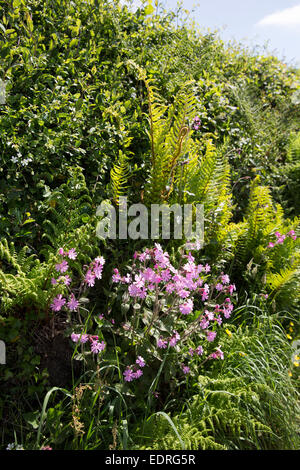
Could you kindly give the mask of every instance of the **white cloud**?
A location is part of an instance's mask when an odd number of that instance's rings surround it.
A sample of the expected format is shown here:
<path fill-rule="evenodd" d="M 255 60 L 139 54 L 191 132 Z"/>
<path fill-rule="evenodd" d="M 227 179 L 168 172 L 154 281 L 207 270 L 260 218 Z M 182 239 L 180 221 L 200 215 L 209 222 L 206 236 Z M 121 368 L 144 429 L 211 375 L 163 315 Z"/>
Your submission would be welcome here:
<path fill-rule="evenodd" d="M 271 25 L 278 26 L 300 26 L 300 3 L 299 5 L 289 8 L 278 11 L 266 16 L 260 20 L 257 24 L 259 26 L 267 26 Z"/>

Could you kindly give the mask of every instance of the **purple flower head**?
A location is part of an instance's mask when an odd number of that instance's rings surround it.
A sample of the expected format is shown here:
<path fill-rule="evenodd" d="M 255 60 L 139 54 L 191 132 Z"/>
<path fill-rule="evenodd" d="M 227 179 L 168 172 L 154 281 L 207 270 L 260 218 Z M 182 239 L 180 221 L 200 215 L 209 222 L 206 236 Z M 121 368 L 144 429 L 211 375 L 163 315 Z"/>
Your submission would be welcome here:
<path fill-rule="evenodd" d="M 74 248 L 72 248 L 68 251 L 67 255 L 69 259 L 75 260 L 77 256 L 77 254 Z"/>
<path fill-rule="evenodd" d="M 93 287 L 95 284 L 95 276 L 92 272 L 91 270 L 88 270 L 85 276 L 85 282 L 87 283 L 89 287 Z"/>
<path fill-rule="evenodd" d="M 211 271 L 211 268 L 207 263 L 204 267 L 205 273 L 207 273 Z"/>
<path fill-rule="evenodd" d="M 196 349 L 195 351 L 197 354 L 198 355 L 202 355 L 204 351 L 202 346 L 200 344 Z"/>
<path fill-rule="evenodd" d="M 65 275 L 67 276 L 61 277 L 58 279 L 62 279 L 64 284 L 67 286 L 69 286 L 72 281 L 72 280 L 69 275 Z"/>
<path fill-rule="evenodd" d="M 134 374 L 132 370 L 128 367 L 123 373 L 124 377 L 124 380 L 128 382 L 132 381 L 134 378 Z"/>
<path fill-rule="evenodd" d="M 215 352 L 211 353 L 209 357 L 211 359 L 219 359 L 223 360 L 224 358 L 224 354 L 221 350 L 220 347 L 218 347 Z"/>
<path fill-rule="evenodd" d="M 53 311 L 60 311 L 62 307 L 66 302 L 66 299 L 62 297 L 62 294 L 59 294 L 58 296 L 53 299 L 53 303 L 50 306 Z"/>
<path fill-rule="evenodd" d="M 169 343 L 171 347 L 174 347 L 180 339 L 180 336 L 177 331 L 174 331 L 174 335 L 170 338 Z"/>
<path fill-rule="evenodd" d="M 228 291 L 230 294 L 231 296 L 233 292 L 236 291 L 236 287 L 235 284 L 232 284 L 228 286 Z"/>
<path fill-rule="evenodd" d="M 213 331 L 207 331 L 206 336 L 207 334 L 207 341 L 211 342 L 214 341 L 215 337 L 216 337 L 217 333 Z"/>
<path fill-rule="evenodd" d="M 91 342 L 91 351 L 95 354 L 96 354 L 104 350 L 105 346 L 105 343 L 102 341 L 101 343 L 96 340 L 95 340 Z"/>
<path fill-rule="evenodd" d="M 178 294 L 180 298 L 187 298 L 190 294 L 190 292 L 184 289 L 182 289 L 178 291 Z"/>
<path fill-rule="evenodd" d="M 187 301 L 179 306 L 179 308 L 182 314 L 186 315 L 192 312 L 193 308 L 193 301 L 190 299 L 187 300 Z"/>
<path fill-rule="evenodd" d="M 228 275 L 226 274 L 221 276 L 221 280 L 223 284 L 228 284 L 230 283 L 230 279 Z"/>
<path fill-rule="evenodd" d="M 114 274 L 112 276 L 112 281 L 116 283 L 121 281 L 121 277 L 118 269 L 116 268 L 112 271 L 114 271 Z"/>
<path fill-rule="evenodd" d="M 186 375 L 186 374 L 190 373 L 190 368 L 187 366 L 183 365 L 182 368 L 184 374 Z"/>
<path fill-rule="evenodd" d="M 101 279 L 102 277 L 103 265 L 101 264 L 97 264 L 94 268 L 94 274 L 97 279 Z"/>
<path fill-rule="evenodd" d="M 158 339 L 157 343 L 157 347 L 161 349 L 163 349 L 167 348 L 167 342 L 166 340 Z"/>
<path fill-rule="evenodd" d="M 209 327 L 209 322 L 207 318 L 203 317 L 200 323 L 200 327 L 201 329 L 205 329 Z"/>
<path fill-rule="evenodd" d="M 137 369 L 132 375 L 134 379 L 137 379 L 143 375 L 143 373 L 141 369 Z"/>
<path fill-rule="evenodd" d="M 77 334 L 73 332 L 71 335 L 71 340 L 74 342 L 78 342 L 80 338 L 80 334 Z"/>
<path fill-rule="evenodd" d="M 86 343 L 88 341 L 89 337 L 89 335 L 87 334 L 82 334 L 80 338 L 80 343 Z"/>
<path fill-rule="evenodd" d="M 75 298 L 74 294 L 71 294 L 69 301 L 67 304 L 68 307 L 70 311 L 76 311 L 79 305 L 79 303 Z"/>
<path fill-rule="evenodd" d="M 63 263 L 57 264 L 56 264 L 55 268 L 58 272 L 63 273 L 67 271 L 68 269 L 68 263 L 65 259 L 64 261 L 61 262 Z"/>
<path fill-rule="evenodd" d="M 144 359 L 140 356 L 139 355 L 136 361 L 136 365 L 137 364 L 142 368 L 144 367 L 146 363 L 145 363 Z"/>

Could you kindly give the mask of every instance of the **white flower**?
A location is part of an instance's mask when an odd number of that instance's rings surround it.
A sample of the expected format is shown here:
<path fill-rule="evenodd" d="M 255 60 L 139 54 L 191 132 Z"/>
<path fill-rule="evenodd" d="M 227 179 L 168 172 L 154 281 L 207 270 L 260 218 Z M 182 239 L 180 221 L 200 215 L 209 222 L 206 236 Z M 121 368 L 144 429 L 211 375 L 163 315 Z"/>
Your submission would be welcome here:
<path fill-rule="evenodd" d="M 15 443 L 10 443 L 9 445 L 8 443 L 6 450 L 24 450 L 23 446 Z"/>
<path fill-rule="evenodd" d="M 17 163 L 18 162 L 18 158 L 14 156 L 11 158 L 11 160 L 13 163 Z"/>

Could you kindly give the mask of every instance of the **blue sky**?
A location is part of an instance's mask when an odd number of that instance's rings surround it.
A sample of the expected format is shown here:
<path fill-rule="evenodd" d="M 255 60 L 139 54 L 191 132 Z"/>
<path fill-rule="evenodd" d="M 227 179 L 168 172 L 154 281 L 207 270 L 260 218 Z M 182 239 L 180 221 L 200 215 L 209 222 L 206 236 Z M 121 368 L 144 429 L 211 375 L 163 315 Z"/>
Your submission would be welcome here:
<path fill-rule="evenodd" d="M 225 40 L 229 40 L 233 39 L 251 46 L 259 45 L 263 46 L 268 42 L 268 50 L 277 55 L 280 59 L 284 59 L 288 63 L 300 66 L 300 0 L 182 0 L 182 7 L 190 11 L 195 10 L 191 15 L 197 24 L 201 29 L 220 30 L 220 36 Z M 177 5 L 177 0 L 163 0 L 159 2 L 167 8 L 175 9 Z M 135 0 L 136 4 L 140 0 Z"/>

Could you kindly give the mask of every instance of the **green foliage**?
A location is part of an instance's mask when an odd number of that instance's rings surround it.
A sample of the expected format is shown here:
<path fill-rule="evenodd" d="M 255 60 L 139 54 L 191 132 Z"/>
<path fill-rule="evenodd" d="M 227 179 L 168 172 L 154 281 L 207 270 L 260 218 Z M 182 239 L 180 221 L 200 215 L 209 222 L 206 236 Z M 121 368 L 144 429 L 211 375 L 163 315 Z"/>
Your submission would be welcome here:
<path fill-rule="evenodd" d="M 120 150 L 118 159 L 116 163 L 111 170 L 111 180 L 113 196 L 113 201 L 119 206 L 119 200 L 120 196 L 124 196 L 127 188 L 128 179 L 129 175 L 129 165 L 126 157 Z"/>
<path fill-rule="evenodd" d="M 298 216 L 300 215 L 300 197 L 299 199 L 300 189 L 299 185 L 300 177 L 300 133 L 296 134 L 297 135 L 292 135 L 289 144 L 287 154 L 287 162 L 280 170 L 281 176 L 282 174 L 284 184 L 282 190 L 283 195 L 282 196 L 288 211 Z"/>
<path fill-rule="evenodd" d="M 292 353 L 284 329 L 292 318 L 296 325 L 293 335 L 298 332 L 300 255 L 299 250 L 299 72 L 273 56 L 256 54 L 237 44 L 224 44 L 215 33 L 201 33 L 177 13 L 162 11 L 157 3 L 155 14 L 151 2 L 145 2 L 135 13 L 117 0 L 13 0 L 0 0 L 0 78 L 7 83 L 7 102 L 0 107 L 0 337 L 8 346 L 8 362 L 1 377 L 0 413 L 3 449 L 8 441 L 22 442 L 27 449 L 47 444 L 59 449 L 132 448 L 167 449 L 299 449 L 299 399 L 296 383 L 289 375 Z M 91 359 L 83 376 L 80 360 L 86 356 L 76 350 L 70 373 L 69 345 L 64 344 L 59 363 L 65 360 L 73 382 L 49 390 L 49 374 L 43 367 L 49 351 L 38 352 L 38 342 L 53 345 L 58 334 L 70 335 L 63 313 L 49 314 L 54 292 L 64 292 L 65 286 L 52 287 L 58 248 L 75 248 L 79 255 L 73 263 L 72 281 L 75 285 L 100 249 L 95 231 L 97 206 L 105 199 L 118 205 L 121 195 L 133 202 L 204 205 L 205 245 L 196 262 L 208 261 L 214 272 L 227 271 L 237 287 L 238 313 L 220 340 L 226 359 L 199 364 L 198 380 L 177 378 L 174 363 L 164 362 L 151 342 L 155 377 L 145 372 L 147 400 L 143 386 L 133 391 L 121 381 L 123 369 L 136 358 L 130 355 L 131 333 L 123 329 L 114 337 L 110 321 L 91 318 L 92 312 L 114 313 L 118 322 L 128 312 L 129 302 L 110 289 L 111 267 L 125 271 L 133 250 L 139 249 L 138 243 L 119 241 L 101 242 L 101 253 L 108 261 L 102 288 L 96 290 L 78 323 L 88 329 L 97 324 L 96 334 L 109 336 L 113 352 L 100 367 Z M 152 395 L 160 378 L 164 381 L 157 399 Z M 134 308 L 130 321 L 139 322 L 139 310 Z M 283 243 L 276 243 L 276 232 L 287 235 Z M 192 128 L 195 115 L 202 121 L 199 129 Z M 295 230 L 297 240 L 286 234 Z M 137 340 L 144 339 L 142 327 Z M 54 385 L 60 385 L 55 373 Z M 168 248 L 177 244 L 170 240 Z"/>
<path fill-rule="evenodd" d="M 279 204 L 274 205 L 269 188 L 258 184 L 260 178 L 256 178 L 252 183 L 249 202 L 244 220 L 240 224 L 240 230 L 233 248 L 234 258 L 232 265 L 233 274 L 237 280 L 243 277 L 245 282 L 244 287 L 248 292 L 258 292 L 265 289 L 269 293 L 272 300 L 278 302 L 278 308 L 296 308 L 299 300 L 299 236 L 295 241 L 288 234 L 292 229 L 297 235 L 299 228 L 299 221 L 296 217 L 294 220 L 285 219 L 282 208 Z M 276 231 L 287 237 L 282 243 L 277 243 Z M 268 243 L 274 243 L 273 247 Z"/>
<path fill-rule="evenodd" d="M 186 449 L 249 449 L 297 449 L 299 445 L 298 425 L 299 403 L 299 395 L 295 390 L 288 374 L 288 369 L 292 355 L 292 351 L 284 332 L 277 322 L 269 322 L 266 318 L 262 318 L 249 327 L 243 325 L 236 330 L 231 327 L 230 337 L 224 337 L 222 347 L 229 352 L 221 363 L 215 364 L 213 371 L 199 376 L 197 382 L 193 384 L 192 393 L 181 413 L 171 415 L 172 422 L 184 444 Z M 169 423 L 162 416 L 158 415 L 147 423 L 142 440 L 146 441 L 146 445 L 141 444 L 138 449 L 181 449 L 181 444 Z"/>

